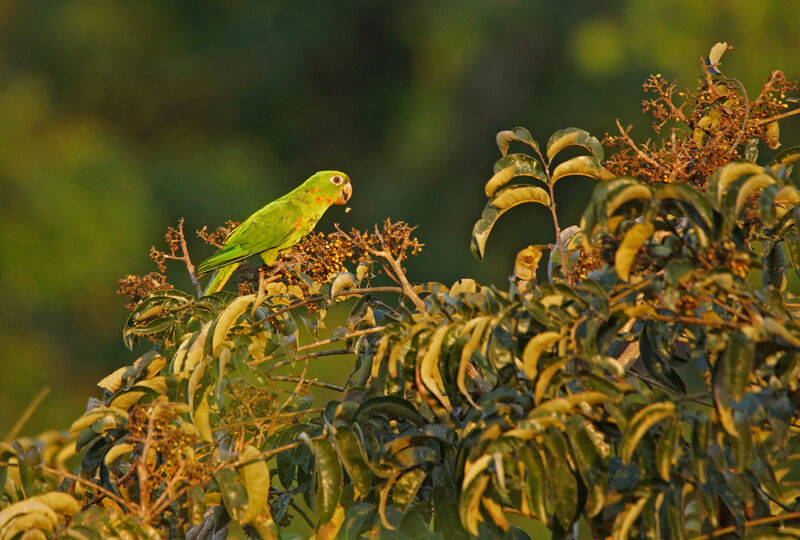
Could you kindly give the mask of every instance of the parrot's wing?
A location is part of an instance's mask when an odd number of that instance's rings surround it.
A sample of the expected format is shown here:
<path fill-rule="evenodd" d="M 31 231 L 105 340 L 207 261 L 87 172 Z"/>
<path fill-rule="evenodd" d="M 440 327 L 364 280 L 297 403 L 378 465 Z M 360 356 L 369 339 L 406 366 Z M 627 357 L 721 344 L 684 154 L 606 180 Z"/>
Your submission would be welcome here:
<path fill-rule="evenodd" d="M 282 246 L 295 231 L 302 220 L 303 214 L 301 207 L 292 201 L 278 200 L 269 204 L 248 218 L 233 231 L 219 251 L 198 265 L 196 274 L 200 275 L 218 268 L 241 261 L 264 251 Z"/>

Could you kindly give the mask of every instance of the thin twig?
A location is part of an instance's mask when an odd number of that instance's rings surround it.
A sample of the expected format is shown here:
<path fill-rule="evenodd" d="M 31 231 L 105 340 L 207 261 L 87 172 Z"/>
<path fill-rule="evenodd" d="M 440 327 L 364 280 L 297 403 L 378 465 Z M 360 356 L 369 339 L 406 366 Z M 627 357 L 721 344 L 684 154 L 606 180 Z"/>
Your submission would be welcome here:
<path fill-rule="evenodd" d="M 303 346 L 299 346 L 296 350 L 296 352 L 304 351 L 337 342 L 342 340 L 369 334 L 381 332 L 385 330 L 387 326 L 378 326 L 348 333 L 340 337 L 334 337 L 319 341 Z M 275 354 L 256 359 L 250 362 L 251 366 L 284 356 L 286 353 L 277 353 Z"/>
<path fill-rule="evenodd" d="M 203 296 L 203 290 L 197 278 L 194 266 L 190 259 L 183 229 L 184 222 L 184 218 L 180 218 L 178 225 L 178 230 L 182 254 L 181 256 L 163 254 L 166 259 L 182 261 L 186 265 L 189 275 L 198 297 Z"/>
<path fill-rule="evenodd" d="M 347 389 L 335 385 L 315 380 L 306 379 L 296 376 L 282 376 L 274 375 L 272 376 L 268 376 L 269 379 L 278 381 L 289 382 L 299 382 L 304 384 L 318 386 L 323 388 L 341 392 L 343 392 Z"/>
<path fill-rule="evenodd" d="M 45 466 L 42 466 L 42 471 L 51 474 L 63 477 L 85 485 L 90 488 L 101 492 L 124 508 L 130 511 L 132 507 L 136 507 L 135 503 L 123 499 L 117 495 L 101 486 L 91 481 L 72 474 Z"/>
<path fill-rule="evenodd" d="M 627 132 L 622 126 L 618 118 L 616 124 L 621 134 L 625 141 L 636 153 L 640 158 L 652 166 L 657 170 L 661 168 L 660 164 L 653 159 L 649 156 L 639 149 L 630 137 Z"/>
<path fill-rule="evenodd" d="M 354 351 L 347 349 L 335 349 L 337 350 L 323 351 L 296 356 L 292 359 L 287 359 L 270 365 L 268 371 L 272 371 L 281 367 L 298 362 L 296 361 L 311 359 L 328 356 L 348 354 L 354 354 Z"/>
<path fill-rule="evenodd" d="M 706 319 L 698 317 L 681 316 L 673 317 L 650 313 L 652 314 L 643 314 L 640 319 L 647 320 L 656 320 L 665 322 L 706 325 L 711 326 L 722 326 L 736 329 L 740 328 L 741 325 L 725 320 L 718 320 Z"/>

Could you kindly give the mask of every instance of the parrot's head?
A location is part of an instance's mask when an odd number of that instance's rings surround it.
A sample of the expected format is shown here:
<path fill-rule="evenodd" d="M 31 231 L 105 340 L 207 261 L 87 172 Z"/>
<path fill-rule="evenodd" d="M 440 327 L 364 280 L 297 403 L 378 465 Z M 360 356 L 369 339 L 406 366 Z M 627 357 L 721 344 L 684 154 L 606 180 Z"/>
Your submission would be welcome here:
<path fill-rule="evenodd" d="M 323 201 L 329 204 L 343 205 L 348 202 L 352 194 L 352 188 L 348 174 L 337 171 L 320 171 L 311 177 L 305 184 L 309 184 L 307 192 L 311 195 L 313 200 Z"/>

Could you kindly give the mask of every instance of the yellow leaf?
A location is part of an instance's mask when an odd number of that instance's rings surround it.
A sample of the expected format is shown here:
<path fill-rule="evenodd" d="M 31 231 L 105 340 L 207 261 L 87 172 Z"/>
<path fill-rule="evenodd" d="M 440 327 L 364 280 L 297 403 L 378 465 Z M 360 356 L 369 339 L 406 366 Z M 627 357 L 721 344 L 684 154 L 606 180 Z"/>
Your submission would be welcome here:
<path fill-rule="evenodd" d="M 636 255 L 646 240 L 651 237 L 654 231 L 654 225 L 649 222 L 644 223 L 636 223 L 627 231 L 623 240 L 615 255 L 615 268 L 619 277 L 624 281 L 629 281 L 630 271 Z"/>
<path fill-rule="evenodd" d="M 495 173 L 485 185 L 485 193 L 487 197 L 491 197 L 498 189 L 506 184 L 517 175 L 517 167 L 512 165 L 513 166 L 506 167 Z"/>
<path fill-rule="evenodd" d="M 623 204 L 635 199 L 643 199 L 650 200 L 652 197 L 652 192 L 647 186 L 634 184 L 626 188 L 621 191 L 606 203 L 605 208 L 606 216 L 610 216 L 616 212 Z"/>
<path fill-rule="evenodd" d="M 444 337 L 450 326 L 441 326 L 433 333 L 428 346 L 420 363 L 420 379 L 425 386 L 442 404 L 447 410 L 451 410 L 451 405 L 447 396 L 443 394 L 444 390 L 444 386 L 439 368 L 439 357 Z"/>
<path fill-rule="evenodd" d="M 719 64 L 719 62 L 723 54 L 727 51 L 728 47 L 727 42 L 717 42 L 711 49 L 709 53 L 708 58 L 710 64 L 715 65 Z"/>
<path fill-rule="evenodd" d="M 538 334 L 529 340 L 523 351 L 523 369 L 529 380 L 535 380 L 538 370 L 538 359 L 543 352 L 563 337 L 559 332 L 543 332 Z"/>
<path fill-rule="evenodd" d="M 240 476 L 245 486 L 248 498 L 248 503 L 242 514 L 241 520 L 241 524 L 246 524 L 260 515 L 266 506 L 270 487 L 270 478 L 269 469 L 265 460 L 261 459 L 242 466 L 237 469 Z M 259 450 L 251 445 L 247 445 L 239 454 L 239 459 L 245 461 L 251 459 L 257 458 L 260 454 Z"/>
<path fill-rule="evenodd" d="M 515 260 L 514 275 L 515 278 L 522 281 L 531 281 L 536 279 L 536 273 L 540 261 L 542 257 L 542 251 L 549 247 L 545 245 L 531 245 L 518 252 Z"/>
<path fill-rule="evenodd" d="M 724 166 L 720 171 L 717 181 L 717 187 L 716 192 L 717 202 L 721 203 L 723 194 L 729 185 L 743 175 L 763 173 L 765 167 L 749 162 L 735 162 Z"/>
<path fill-rule="evenodd" d="M 125 366 L 119 368 L 99 381 L 96 385 L 111 392 L 115 392 L 122 386 L 122 377 L 129 368 L 129 366 Z"/>
<path fill-rule="evenodd" d="M 630 463 L 634 452 L 639 442 L 649 429 L 659 422 L 674 415 L 675 407 L 673 402 L 666 401 L 653 403 L 642 408 L 631 419 L 621 441 L 619 449 L 619 453 L 623 463 Z"/>
<path fill-rule="evenodd" d="M 208 442 L 213 442 L 213 438 L 210 425 L 210 406 L 208 402 L 208 395 L 210 388 L 206 388 L 204 392 L 200 403 L 192 415 L 194 424 L 202 438 Z"/>
<path fill-rule="evenodd" d="M 560 360 L 549 366 L 540 374 L 535 386 L 534 393 L 534 401 L 537 406 L 541 402 L 554 375 L 563 368 L 566 362 L 565 360 Z M 565 400 L 572 408 L 572 404 L 565 398 L 560 398 Z"/>
<path fill-rule="evenodd" d="M 473 354 L 480 344 L 485 330 L 491 318 L 487 316 L 472 320 L 466 325 L 473 331 L 469 339 L 462 349 L 456 382 L 459 390 L 462 394 L 470 403 L 474 408 L 480 408 L 472 399 L 466 388 L 466 370 Z M 466 327 L 464 331 L 470 331 Z"/>
<path fill-rule="evenodd" d="M 123 455 L 133 450 L 136 447 L 130 443 L 120 443 L 115 445 L 108 451 L 104 457 L 104 462 L 106 466 L 110 465 L 114 460 Z"/>
<path fill-rule="evenodd" d="M 255 293 L 246 296 L 238 297 L 228 305 L 218 318 L 212 339 L 212 349 L 214 356 L 219 355 L 220 351 L 229 331 L 241 315 L 245 313 L 256 297 Z"/>
<path fill-rule="evenodd" d="M 586 176 L 594 178 L 598 180 L 608 180 L 616 176 L 601 166 L 593 156 L 579 156 L 568 160 L 558 165 L 553 171 L 550 182 L 554 183 L 559 179 L 566 176 L 575 175 Z"/>
<path fill-rule="evenodd" d="M 193 342 L 186 355 L 186 361 L 180 374 L 184 376 L 193 370 L 198 363 L 202 360 L 205 348 L 205 344 L 212 321 L 205 323 L 198 336 Z"/>

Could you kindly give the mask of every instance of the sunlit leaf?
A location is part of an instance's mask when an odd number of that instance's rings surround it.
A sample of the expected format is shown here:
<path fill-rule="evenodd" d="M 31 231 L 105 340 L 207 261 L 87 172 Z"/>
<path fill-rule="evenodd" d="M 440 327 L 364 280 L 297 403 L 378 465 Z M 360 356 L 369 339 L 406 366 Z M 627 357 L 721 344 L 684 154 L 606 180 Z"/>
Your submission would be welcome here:
<path fill-rule="evenodd" d="M 592 156 L 579 156 L 568 160 L 556 166 L 551 175 L 551 182 L 554 183 L 563 177 L 576 175 L 579 176 L 587 176 L 599 180 L 608 180 L 616 177 L 615 175 L 604 168 L 600 163 L 598 159 Z"/>
<path fill-rule="evenodd" d="M 552 345 L 560 340 L 562 336 L 559 332 L 542 332 L 530 339 L 523 350 L 523 365 L 526 376 L 531 380 L 535 380 L 538 372 L 538 362 L 540 355 Z"/>
<path fill-rule="evenodd" d="M 244 508 L 239 519 L 243 525 L 252 521 L 266 509 L 270 486 L 270 473 L 265 460 L 261 459 L 255 460 L 260 454 L 259 450 L 251 445 L 247 445 L 239 454 L 239 461 L 252 461 L 237 468 L 238 472 L 245 487 L 247 495 L 247 504 Z"/>
<path fill-rule="evenodd" d="M 499 131 L 496 136 L 496 141 L 499 149 L 502 155 L 505 156 L 510 144 L 515 141 L 521 142 L 529 146 L 539 154 L 539 146 L 533 138 L 528 130 L 522 127 L 516 127 L 509 130 Z"/>
<path fill-rule="evenodd" d="M 439 367 L 439 355 L 441 351 L 443 341 L 450 326 L 443 325 L 436 329 L 430 338 L 419 365 L 420 379 L 425 386 L 439 401 L 448 411 L 451 407 L 450 401 L 446 394 Z"/>
<path fill-rule="evenodd" d="M 634 523 L 641 513 L 645 505 L 649 501 L 649 496 L 643 496 L 634 503 L 627 506 L 623 511 L 619 513 L 614 521 L 611 540 L 627 540 L 629 536 Z"/>
<path fill-rule="evenodd" d="M 254 294 L 239 297 L 228 305 L 226 309 L 220 314 L 215 327 L 212 339 L 212 350 L 215 355 L 219 355 L 222 346 L 231 328 L 242 314 L 244 314 L 256 298 Z"/>
<path fill-rule="evenodd" d="M 547 180 L 539 160 L 525 154 L 510 154 L 505 156 L 496 162 L 494 168 L 494 174 L 490 180 L 485 184 L 485 193 L 487 197 L 491 197 L 500 188 L 504 186 L 512 179 L 521 176 L 533 177 L 538 179 L 546 184 Z"/>
<path fill-rule="evenodd" d="M 623 281 L 628 281 L 630 276 L 630 271 L 636 257 L 642 245 L 653 235 L 654 229 L 654 225 L 648 221 L 644 223 L 635 223 L 626 233 L 620 245 L 615 254 L 615 268 L 618 275 Z"/>
<path fill-rule="evenodd" d="M 482 260 L 486 242 L 493 226 L 501 215 L 515 206 L 525 203 L 534 202 L 549 207 L 550 199 L 546 191 L 541 188 L 530 185 L 517 184 L 501 189 L 488 201 L 481 218 L 473 227 L 471 248 L 474 255 Z"/>
<path fill-rule="evenodd" d="M 619 454 L 622 459 L 623 463 L 630 463 L 637 446 L 641 440 L 650 429 L 664 419 L 672 417 L 675 413 L 675 406 L 673 402 L 665 401 L 652 403 L 640 409 L 631 419 L 623 436 L 619 448 Z"/>
<path fill-rule="evenodd" d="M 597 138 L 590 135 L 587 131 L 577 128 L 572 127 L 556 131 L 550 138 L 547 144 L 547 158 L 550 160 L 559 152 L 566 147 L 574 145 L 581 146 L 590 151 L 595 159 L 600 163 L 604 158 L 604 154 L 602 146 Z"/>

